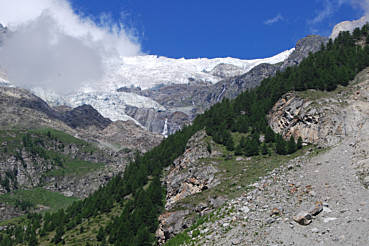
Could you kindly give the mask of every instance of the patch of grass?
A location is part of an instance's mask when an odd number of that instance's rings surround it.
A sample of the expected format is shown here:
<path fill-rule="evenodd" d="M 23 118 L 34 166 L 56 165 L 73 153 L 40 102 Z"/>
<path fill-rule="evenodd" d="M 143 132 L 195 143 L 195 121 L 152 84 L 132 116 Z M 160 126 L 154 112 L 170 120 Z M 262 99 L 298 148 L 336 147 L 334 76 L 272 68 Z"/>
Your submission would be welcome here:
<path fill-rule="evenodd" d="M 65 175 L 74 176 L 82 176 L 86 174 L 97 170 L 103 167 L 105 165 L 100 163 L 95 163 L 79 160 L 69 160 L 64 163 L 62 168 L 54 169 L 46 173 L 46 176 L 67 176 Z"/>
<path fill-rule="evenodd" d="M 221 196 L 228 199 L 232 199 L 237 197 L 248 191 L 250 189 L 250 185 L 258 181 L 260 177 L 264 176 L 274 169 L 288 162 L 288 161 L 304 154 L 312 146 L 307 146 L 300 150 L 290 155 L 277 155 L 271 150 L 272 154 L 263 156 L 261 155 L 250 158 L 244 157 L 244 161 L 236 161 L 234 155 L 220 146 L 216 147 L 224 152 L 223 156 L 214 158 L 208 158 L 200 160 L 198 165 L 213 165 L 220 171 L 216 174 L 216 178 L 220 180 L 220 184 L 212 188 L 187 197 L 177 203 L 173 210 L 179 210 L 185 208 L 187 203 L 195 206 L 201 202 L 208 200 L 211 197 L 217 197 Z M 320 151 L 324 150 L 316 150 L 313 147 L 313 152 Z M 232 158 L 227 158 L 231 155 Z"/>
<path fill-rule="evenodd" d="M 54 211 L 63 208 L 65 208 L 71 204 L 78 199 L 74 197 L 66 197 L 60 193 L 54 192 L 41 188 L 37 188 L 29 190 L 17 190 L 13 192 L 2 195 L 0 195 L 0 202 L 7 203 L 15 206 L 17 203 L 17 201 L 21 201 L 28 202 L 34 206 L 41 205 L 49 207 L 51 211 Z"/>
<path fill-rule="evenodd" d="M 188 232 L 186 229 L 185 231 L 179 234 L 167 241 L 164 245 L 165 246 L 176 246 L 183 245 L 183 244 L 191 242 L 191 238 L 188 234 Z"/>

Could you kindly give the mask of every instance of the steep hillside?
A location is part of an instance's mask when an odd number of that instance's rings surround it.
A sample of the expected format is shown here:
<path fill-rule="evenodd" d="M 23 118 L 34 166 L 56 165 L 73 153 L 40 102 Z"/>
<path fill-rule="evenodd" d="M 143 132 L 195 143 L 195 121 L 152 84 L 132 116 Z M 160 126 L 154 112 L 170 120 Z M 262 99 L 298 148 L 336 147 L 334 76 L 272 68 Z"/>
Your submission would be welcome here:
<path fill-rule="evenodd" d="M 63 108 L 53 109 L 45 102 L 28 91 L 18 88 L 0 87 L 0 106 L 1 110 L 0 127 L 0 204 L 2 212 L 0 220 L 13 218 L 29 211 L 37 211 L 65 207 L 78 198 L 86 197 L 119 173 L 124 171 L 125 167 L 136 151 L 146 152 L 161 142 L 162 136 L 148 132 L 132 122 L 111 121 L 101 116 L 93 107 L 86 105 L 75 108 Z"/>

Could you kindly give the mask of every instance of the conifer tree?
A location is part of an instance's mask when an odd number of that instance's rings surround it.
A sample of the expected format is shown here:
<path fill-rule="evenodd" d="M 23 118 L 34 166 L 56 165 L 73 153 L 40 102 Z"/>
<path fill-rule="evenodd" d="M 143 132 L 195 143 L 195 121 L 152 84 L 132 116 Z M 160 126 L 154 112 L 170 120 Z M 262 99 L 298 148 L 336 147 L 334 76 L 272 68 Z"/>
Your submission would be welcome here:
<path fill-rule="evenodd" d="M 297 149 L 301 149 L 302 147 L 303 141 L 301 137 L 301 135 L 298 139 L 297 144 Z"/>
<path fill-rule="evenodd" d="M 297 148 L 296 145 L 294 137 L 291 135 L 290 140 L 289 139 L 287 150 L 288 150 L 288 154 L 291 154 L 295 152 Z"/>

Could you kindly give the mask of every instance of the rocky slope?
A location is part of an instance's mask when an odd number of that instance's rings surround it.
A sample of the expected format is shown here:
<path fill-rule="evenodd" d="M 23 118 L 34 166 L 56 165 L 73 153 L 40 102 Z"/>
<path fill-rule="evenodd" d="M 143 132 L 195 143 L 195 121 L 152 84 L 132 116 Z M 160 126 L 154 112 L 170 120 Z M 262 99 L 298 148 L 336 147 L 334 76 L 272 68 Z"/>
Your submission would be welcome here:
<path fill-rule="evenodd" d="M 251 158 L 247 159 L 229 156 L 220 149 L 215 150 L 219 153 L 217 158 L 212 158 L 213 153 L 207 152 L 205 147 L 209 142 L 214 151 L 214 142 L 200 132 L 190 141 L 186 151 L 170 169 L 166 181 L 169 186 L 167 196 L 167 212 L 160 217 L 161 224 L 157 234 L 160 243 L 179 233 L 177 245 L 363 245 L 369 244 L 368 230 L 369 170 L 367 145 L 369 141 L 369 114 L 369 68 L 358 74 L 348 87 L 340 87 L 331 92 L 308 91 L 297 93 L 288 93 L 279 100 L 269 114 L 269 123 L 272 128 L 287 138 L 291 135 L 303 138 L 306 143 L 318 144 L 318 148 L 308 147 L 296 155 L 280 160 L 281 166 L 275 169 L 276 157 L 264 157 L 267 164 L 270 171 L 253 181 L 249 177 L 254 174 L 253 165 L 259 171 L 266 167 L 259 164 L 264 158 Z M 207 167 L 215 171 L 209 177 L 215 176 L 214 186 L 210 185 L 208 189 L 202 189 L 209 181 L 198 177 L 196 170 Z M 222 194 L 229 199 L 214 207 L 209 200 L 215 194 Z M 202 217 L 195 224 L 194 213 Z"/>
<path fill-rule="evenodd" d="M 0 87 L 0 108 L 2 112 L 0 119 L 0 125 L 1 129 L 7 129 L 11 126 L 15 126 L 28 129 L 33 128 L 48 127 L 60 130 L 72 135 L 85 139 L 91 142 L 100 143 L 107 143 L 102 146 L 108 147 L 114 145 L 119 145 L 120 149 L 133 147 L 133 142 L 136 142 L 138 148 L 132 148 L 141 151 L 145 151 L 159 143 L 162 137 L 156 134 L 149 133 L 140 127 L 130 122 L 118 122 L 112 123 L 111 120 L 103 117 L 92 107 L 88 105 L 84 105 L 73 109 L 66 107 L 62 109 L 60 108 L 56 110 L 52 108 L 43 100 L 26 90 L 18 88 Z M 135 136 L 134 132 L 141 136 L 141 140 L 136 137 L 123 139 L 118 137 L 114 138 L 114 129 L 116 134 L 120 134 L 120 131 L 127 131 L 131 136 Z M 107 142 L 110 138 L 113 142 Z M 123 145 L 126 141 L 127 146 Z M 107 127 L 113 124 L 110 128 Z"/>
<path fill-rule="evenodd" d="M 84 105 L 73 109 L 68 107 L 51 108 L 46 102 L 24 89 L 5 87 L 0 87 L 0 108 L 1 112 L 0 121 L 0 195 L 18 190 L 31 190 L 37 188 L 43 188 L 47 190 L 60 193 L 68 197 L 84 198 L 106 183 L 115 175 L 124 171 L 126 164 L 134 155 L 135 151 L 145 152 L 158 145 L 163 138 L 161 135 L 149 132 L 133 122 L 112 121 L 103 117 L 90 105 Z M 1 208 L 4 216 L 0 218 L 8 218 L 25 213 L 8 204 L 2 204 Z"/>

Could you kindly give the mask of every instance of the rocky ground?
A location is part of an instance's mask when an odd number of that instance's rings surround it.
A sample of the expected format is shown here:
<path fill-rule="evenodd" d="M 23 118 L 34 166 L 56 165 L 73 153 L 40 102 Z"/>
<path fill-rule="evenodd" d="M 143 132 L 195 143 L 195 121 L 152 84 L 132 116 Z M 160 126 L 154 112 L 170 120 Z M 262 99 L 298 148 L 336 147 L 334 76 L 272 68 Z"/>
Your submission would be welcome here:
<path fill-rule="evenodd" d="M 256 189 L 230 202 L 219 211 L 225 217 L 214 222 L 206 223 L 200 228 L 204 235 L 199 236 L 198 245 L 364 245 L 369 245 L 369 191 L 365 187 L 358 171 L 369 156 L 361 154 L 364 146 L 360 143 L 369 141 L 368 134 L 360 134 L 349 138 L 326 152 L 311 158 L 306 156 L 295 159 L 282 168 L 274 170 L 271 174 L 253 185 Z M 298 215 L 305 212 L 311 215 L 305 215 L 305 221 L 299 221 Z"/>

